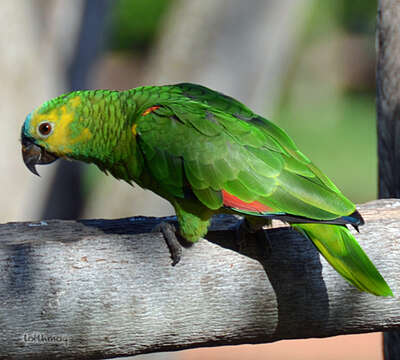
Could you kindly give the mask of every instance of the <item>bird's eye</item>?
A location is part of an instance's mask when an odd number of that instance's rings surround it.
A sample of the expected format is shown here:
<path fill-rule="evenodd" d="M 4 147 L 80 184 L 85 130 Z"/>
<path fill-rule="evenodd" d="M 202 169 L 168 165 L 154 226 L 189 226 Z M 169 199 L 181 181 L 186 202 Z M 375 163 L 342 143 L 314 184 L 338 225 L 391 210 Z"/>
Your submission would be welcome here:
<path fill-rule="evenodd" d="M 47 122 L 43 122 L 38 125 L 38 131 L 41 136 L 45 137 L 49 136 L 53 129 L 53 128 L 52 124 L 46 121 Z"/>

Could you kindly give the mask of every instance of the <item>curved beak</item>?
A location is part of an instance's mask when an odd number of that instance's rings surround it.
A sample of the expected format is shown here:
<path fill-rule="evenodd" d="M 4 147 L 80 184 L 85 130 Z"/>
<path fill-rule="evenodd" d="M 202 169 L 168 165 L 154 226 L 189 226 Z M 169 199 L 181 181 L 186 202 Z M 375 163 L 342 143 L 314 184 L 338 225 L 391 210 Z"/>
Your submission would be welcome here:
<path fill-rule="evenodd" d="M 57 160 L 57 156 L 53 154 L 48 152 L 43 148 L 39 146 L 34 143 L 34 139 L 28 137 L 23 134 L 21 140 L 22 146 L 22 154 L 23 160 L 28 169 L 34 174 L 40 176 L 37 171 L 35 166 L 38 164 L 49 164 Z"/>

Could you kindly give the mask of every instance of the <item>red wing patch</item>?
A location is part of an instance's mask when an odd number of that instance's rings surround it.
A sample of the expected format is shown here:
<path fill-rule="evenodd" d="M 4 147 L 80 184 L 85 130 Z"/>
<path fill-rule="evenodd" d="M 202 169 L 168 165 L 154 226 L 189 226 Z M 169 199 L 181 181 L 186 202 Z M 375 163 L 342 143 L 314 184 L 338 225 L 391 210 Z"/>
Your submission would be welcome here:
<path fill-rule="evenodd" d="M 273 209 L 257 201 L 249 202 L 247 202 L 243 201 L 229 193 L 224 190 L 222 190 L 223 202 L 224 206 L 232 208 L 234 208 L 246 211 L 257 212 L 261 213 L 268 212 L 273 212 Z"/>
<path fill-rule="evenodd" d="M 161 107 L 157 105 L 150 107 L 143 112 L 142 115 L 143 116 L 145 116 L 154 111 L 158 109 L 159 108 Z"/>

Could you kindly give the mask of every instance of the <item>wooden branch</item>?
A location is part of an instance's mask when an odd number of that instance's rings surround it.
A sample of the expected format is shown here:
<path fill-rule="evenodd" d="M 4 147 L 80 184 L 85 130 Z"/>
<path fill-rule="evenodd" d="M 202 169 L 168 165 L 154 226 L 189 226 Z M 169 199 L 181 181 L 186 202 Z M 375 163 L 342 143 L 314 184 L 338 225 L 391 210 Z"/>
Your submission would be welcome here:
<path fill-rule="evenodd" d="M 268 229 L 272 251 L 266 258 L 265 242 L 249 239 L 243 255 L 237 252 L 233 232 L 227 229 L 237 220 L 231 217 L 217 217 L 209 236 L 212 242 L 203 240 L 184 251 L 183 258 L 177 266 L 172 267 L 168 250 L 160 233 L 148 233 L 160 219 L 152 218 L 139 218 L 112 220 L 63 221 L 55 220 L 38 223 L 11 223 L 0 226 L 0 359 L 32 359 L 61 358 L 98 359 L 160 351 L 177 350 L 202 346 L 271 342 L 282 339 L 319 337 L 393 329 L 400 326 L 400 303 L 397 298 L 381 298 L 360 292 L 346 282 L 322 259 L 309 241 L 287 227 Z M 380 200 L 363 205 L 360 209 L 367 222 L 356 237 L 387 280 L 396 295 L 400 295 L 400 200 Z"/>

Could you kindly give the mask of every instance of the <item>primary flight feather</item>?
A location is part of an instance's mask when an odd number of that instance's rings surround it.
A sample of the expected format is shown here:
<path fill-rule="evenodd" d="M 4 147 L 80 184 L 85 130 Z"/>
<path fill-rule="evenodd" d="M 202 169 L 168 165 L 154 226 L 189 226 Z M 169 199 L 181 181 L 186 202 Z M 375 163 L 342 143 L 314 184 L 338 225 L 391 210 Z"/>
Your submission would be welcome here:
<path fill-rule="evenodd" d="M 94 163 L 104 172 L 109 172 L 115 177 L 151 190 L 166 199 L 174 206 L 180 227 L 179 232 L 188 241 L 195 242 L 205 235 L 212 215 L 223 212 L 236 212 L 250 219 L 255 217 L 265 219 L 277 218 L 288 222 L 312 241 L 318 250 L 343 277 L 359 289 L 377 295 L 392 296 L 390 288 L 347 228 L 346 223 L 357 227 L 364 221 L 353 205 L 338 189 L 297 147 L 283 130 L 232 98 L 202 86 L 193 84 L 176 84 L 178 85 L 142 87 L 126 91 L 90 90 L 73 92 L 48 101 L 28 115 L 22 128 L 22 151 L 25 165 L 36 174 L 35 164 L 46 164 L 63 157 Z"/>

